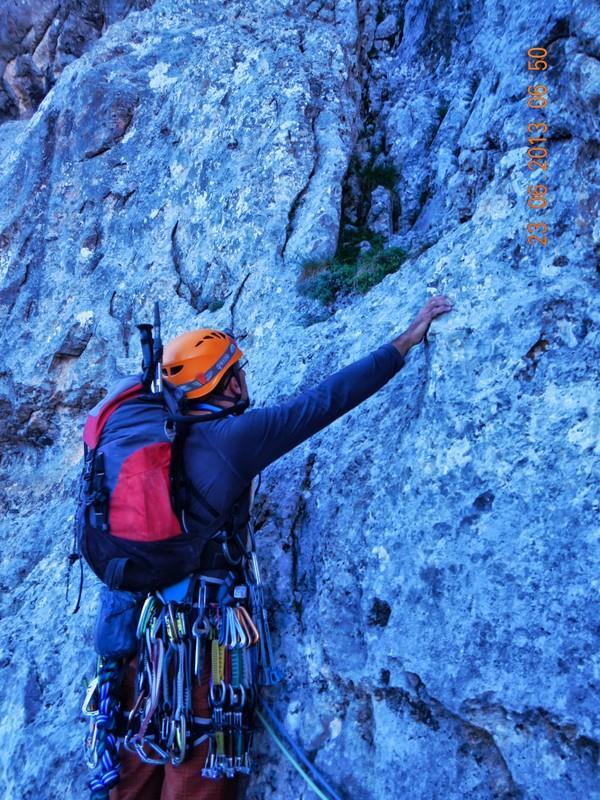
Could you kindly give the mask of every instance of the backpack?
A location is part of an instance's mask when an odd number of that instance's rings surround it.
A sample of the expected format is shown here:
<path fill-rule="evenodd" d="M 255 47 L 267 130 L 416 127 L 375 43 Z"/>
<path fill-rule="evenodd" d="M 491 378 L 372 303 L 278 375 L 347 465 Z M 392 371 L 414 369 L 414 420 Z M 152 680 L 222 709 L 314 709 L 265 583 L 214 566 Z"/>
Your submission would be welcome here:
<path fill-rule="evenodd" d="M 138 592 L 148 592 L 180 580 L 201 566 L 202 554 L 209 539 L 221 530 L 231 534 L 248 519 L 247 491 L 230 509 L 221 514 L 202 498 L 183 472 L 183 445 L 190 426 L 227 415 L 229 410 L 203 416 L 182 415 L 179 410 L 183 392 L 161 381 L 162 346 L 160 342 L 160 320 L 157 306 L 155 312 L 155 339 L 150 325 L 141 326 L 144 373 L 126 377 L 114 385 L 89 414 L 84 429 L 84 465 L 80 483 L 78 508 L 76 514 L 76 539 L 81 553 L 94 572 L 109 588 Z M 200 501 L 211 520 L 209 524 L 186 512 L 190 492 Z"/>

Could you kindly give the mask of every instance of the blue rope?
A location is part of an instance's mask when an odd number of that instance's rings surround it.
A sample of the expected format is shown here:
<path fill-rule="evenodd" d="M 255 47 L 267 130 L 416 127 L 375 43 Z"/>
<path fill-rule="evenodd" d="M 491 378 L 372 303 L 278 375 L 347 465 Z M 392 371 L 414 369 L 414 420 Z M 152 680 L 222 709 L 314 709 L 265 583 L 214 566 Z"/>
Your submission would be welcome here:
<path fill-rule="evenodd" d="M 278 720 L 273 711 L 262 697 L 259 697 L 259 704 L 265 712 L 276 731 L 285 741 L 304 765 L 313 777 L 316 782 L 329 794 L 332 800 L 342 800 L 336 792 L 326 781 L 316 768 L 308 759 L 304 753 L 300 748 L 293 740 L 282 725 Z"/>
<path fill-rule="evenodd" d="M 100 661 L 98 672 L 98 687 L 99 695 L 98 714 L 95 720 L 97 732 L 96 752 L 98 756 L 98 764 L 95 775 L 91 779 L 88 784 L 91 793 L 90 800 L 109 800 L 109 792 L 119 781 L 120 770 L 121 766 L 118 751 L 118 741 L 115 733 L 119 718 L 120 706 L 118 692 L 121 681 L 121 669 L 119 660 Z"/>

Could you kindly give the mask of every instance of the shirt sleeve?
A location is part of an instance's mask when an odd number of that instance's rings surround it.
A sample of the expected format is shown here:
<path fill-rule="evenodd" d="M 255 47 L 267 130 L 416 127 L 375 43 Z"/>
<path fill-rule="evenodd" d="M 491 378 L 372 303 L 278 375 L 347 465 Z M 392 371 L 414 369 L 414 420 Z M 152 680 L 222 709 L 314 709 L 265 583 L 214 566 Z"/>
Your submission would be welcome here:
<path fill-rule="evenodd" d="M 314 387 L 285 402 L 263 409 L 253 409 L 232 420 L 230 425 L 224 426 L 219 447 L 222 456 L 244 479 L 250 479 L 271 463 L 361 403 L 385 385 L 404 365 L 405 360 L 392 343 L 387 343 L 367 356 L 338 371 Z"/>

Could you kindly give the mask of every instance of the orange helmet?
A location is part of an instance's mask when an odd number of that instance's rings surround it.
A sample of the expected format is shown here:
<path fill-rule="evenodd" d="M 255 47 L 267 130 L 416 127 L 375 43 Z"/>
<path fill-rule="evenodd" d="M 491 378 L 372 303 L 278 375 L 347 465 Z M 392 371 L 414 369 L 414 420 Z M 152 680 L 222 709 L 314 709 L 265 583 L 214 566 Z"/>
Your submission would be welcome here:
<path fill-rule="evenodd" d="M 213 392 L 228 369 L 234 364 L 239 361 L 243 354 L 231 334 L 211 329 L 198 329 L 179 336 L 164 346 L 162 372 L 163 378 L 184 390 L 188 399 L 200 398 Z"/>

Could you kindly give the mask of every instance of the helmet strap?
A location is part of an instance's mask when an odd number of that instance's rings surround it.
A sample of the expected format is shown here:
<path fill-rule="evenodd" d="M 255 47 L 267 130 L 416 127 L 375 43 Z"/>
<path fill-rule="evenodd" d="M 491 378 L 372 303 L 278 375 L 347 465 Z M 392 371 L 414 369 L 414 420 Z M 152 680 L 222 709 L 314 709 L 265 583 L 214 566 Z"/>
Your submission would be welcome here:
<path fill-rule="evenodd" d="M 198 400 L 190 400 L 192 401 L 187 401 L 186 405 L 189 410 L 203 410 L 213 412 L 218 412 L 224 410 L 219 406 Z"/>
<path fill-rule="evenodd" d="M 247 410 L 250 404 L 250 399 L 249 397 L 246 383 L 240 377 L 241 370 L 238 361 L 233 366 L 232 373 L 230 379 L 235 375 L 239 385 L 242 387 L 240 392 L 236 393 L 235 398 L 235 403 L 233 413 L 237 415 L 242 413 Z"/>
<path fill-rule="evenodd" d="M 196 410 L 203 410 L 220 412 L 227 411 L 232 414 L 237 415 L 242 414 L 249 406 L 249 399 L 246 392 L 242 391 L 236 392 L 233 396 L 216 393 L 211 393 L 209 396 L 212 401 L 223 401 L 234 404 L 229 408 L 225 409 L 212 403 L 206 402 L 199 398 L 195 401 L 187 401 L 187 407 Z M 231 381 L 234 376 L 240 381 L 238 376 L 240 371 L 237 364 L 235 364 L 223 385 L 223 389 L 227 389 Z"/>
<path fill-rule="evenodd" d="M 211 399 L 225 401 L 229 403 L 233 403 L 233 406 L 229 410 L 234 414 L 242 414 L 249 406 L 249 402 L 248 398 L 244 398 L 241 392 L 233 396 L 222 395 L 218 394 L 210 394 Z M 216 407 L 220 410 L 223 410 L 222 407 Z"/>

